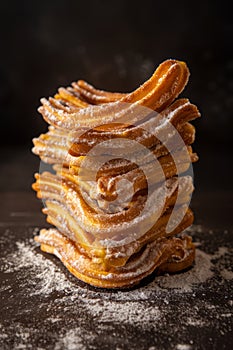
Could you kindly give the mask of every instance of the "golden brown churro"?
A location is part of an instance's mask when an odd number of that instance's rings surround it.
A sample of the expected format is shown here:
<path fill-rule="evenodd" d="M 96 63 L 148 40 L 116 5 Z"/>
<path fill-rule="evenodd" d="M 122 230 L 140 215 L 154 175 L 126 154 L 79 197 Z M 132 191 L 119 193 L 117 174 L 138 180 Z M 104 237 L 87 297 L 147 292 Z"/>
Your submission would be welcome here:
<path fill-rule="evenodd" d="M 195 248 L 190 237 L 181 234 L 193 221 L 193 212 L 188 208 L 193 189 L 192 178 L 187 172 L 190 168 L 190 164 L 198 159 L 192 148 L 195 137 L 195 128 L 190 122 L 200 116 L 198 109 L 186 99 L 177 99 L 187 83 L 189 76 L 189 71 L 185 63 L 175 60 L 167 60 L 158 67 L 150 79 L 133 92 L 129 93 L 110 92 L 98 89 L 82 80 L 72 83 L 70 87 L 60 88 L 54 98 L 42 99 L 39 111 L 49 125 L 48 132 L 33 139 L 34 146 L 33 151 L 45 162 L 53 165 L 55 174 L 47 171 L 35 175 L 36 181 L 32 187 L 45 204 L 43 211 L 47 216 L 47 221 L 55 227 L 47 230 L 42 229 L 36 239 L 41 245 L 41 250 L 57 255 L 72 274 L 91 285 L 106 288 L 119 288 L 132 286 L 154 271 L 158 273 L 180 271 L 192 265 L 195 255 Z"/>

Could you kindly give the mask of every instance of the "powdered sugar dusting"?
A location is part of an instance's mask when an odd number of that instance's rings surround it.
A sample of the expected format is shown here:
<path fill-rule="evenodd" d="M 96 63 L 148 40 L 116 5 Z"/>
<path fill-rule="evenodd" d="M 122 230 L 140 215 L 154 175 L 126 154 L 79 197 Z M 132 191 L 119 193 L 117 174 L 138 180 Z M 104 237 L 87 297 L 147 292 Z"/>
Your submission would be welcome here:
<path fill-rule="evenodd" d="M 56 291 L 65 291 L 71 293 L 71 298 L 75 299 L 79 293 L 84 294 L 81 288 L 67 278 L 63 271 L 64 269 L 60 263 L 56 264 L 47 258 L 49 254 L 42 254 L 38 247 L 38 244 L 32 239 L 16 243 L 17 250 L 3 258 L 1 262 L 1 271 L 8 273 L 22 274 L 23 271 L 28 271 L 32 278 L 32 283 L 30 286 L 30 295 L 46 295 Z M 151 295 L 156 292 L 160 292 L 165 289 L 178 293 L 191 292 L 201 283 L 205 282 L 213 277 L 214 271 L 213 260 L 222 256 L 228 252 L 227 247 L 220 247 L 215 254 L 208 254 L 198 248 L 196 251 L 196 261 L 193 268 L 181 274 L 158 276 L 148 285 L 128 292 L 117 291 L 114 295 L 114 299 L 119 300 L 145 300 L 150 299 Z M 232 278 L 232 272 L 223 268 L 219 272 L 230 279 Z M 107 297 L 108 293 L 102 292 L 102 298 Z M 192 230 L 199 230 L 201 228 L 193 226 Z M 88 294 L 92 293 L 89 290 Z"/>
<path fill-rule="evenodd" d="M 65 350 L 63 349 L 70 350 L 76 350 L 80 349 L 84 350 L 88 348 L 85 345 L 85 337 L 88 335 L 89 339 L 93 339 L 93 334 L 86 332 L 84 328 L 80 327 L 76 327 L 76 328 L 70 330 L 60 337 L 55 344 L 54 350 Z"/>
<path fill-rule="evenodd" d="M 54 291 L 63 291 L 70 288 L 70 284 L 65 276 L 55 264 L 36 251 L 37 245 L 32 238 L 26 242 L 15 242 L 18 249 L 15 253 L 8 255 L 3 261 L 1 269 L 6 273 L 13 273 L 20 274 L 24 270 L 28 270 L 33 278 L 32 282 L 36 281 L 30 287 L 30 294 L 33 295 L 44 294 L 48 294 Z"/>
<path fill-rule="evenodd" d="M 45 295 L 55 291 L 62 291 L 71 292 L 74 299 L 77 295 L 77 292 L 80 292 L 80 288 L 68 280 L 62 270 L 45 256 L 41 254 L 39 250 L 36 249 L 38 245 L 31 239 L 27 240 L 29 241 L 16 243 L 17 248 L 16 252 L 7 256 L 2 262 L 1 269 L 6 273 L 13 273 L 20 274 L 27 269 L 33 279 L 30 288 L 30 295 Z M 151 294 L 156 291 L 158 292 L 164 289 L 172 289 L 177 292 L 190 292 L 197 284 L 202 283 L 213 276 L 211 259 L 214 258 L 200 250 L 197 250 L 196 263 L 193 269 L 181 274 L 169 276 L 170 275 L 160 276 L 155 278 L 150 285 L 138 290 L 134 290 L 130 292 L 116 292 L 115 297 L 119 300 L 126 300 L 129 298 L 136 300 L 145 300 L 150 298 Z"/>
<path fill-rule="evenodd" d="M 116 322 L 120 322 L 132 325 L 140 326 L 140 324 L 148 324 L 153 322 L 157 322 L 161 317 L 161 313 L 159 307 L 155 306 L 150 306 L 146 307 L 147 311 L 145 314 L 145 306 L 138 302 L 133 303 L 129 301 L 122 304 L 115 302 L 107 300 L 95 299 L 97 300 L 88 301 L 85 305 L 86 309 L 90 312 L 91 316 L 98 319 L 101 323 L 105 323 L 113 320 Z"/>
<path fill-rule="evenodd" d="M 179 274 L 153 277 L 131 290 L 106 291 L 90 287 L 72 276 L 58 259 L 48 254 L 42 253 L 37 245 L 33 240 L 22 235 L 12 247 L 12 232 L 7 231 L 1 238 L 1 243 L 7 247 L 11 243 L 11 248 L 2 251 L 3 255 L 0 259 L 0 270 L 3 281 L 0 287 L 3 301 L 0 318 L 0 345 L 4 344 L 3 349 L 26 349 L 33 348 L 41 350 L 46 349 L 107 349 L 108 344 L 110 349 L 157 349 L 166 349 L 167 344 L 160 342 L 166 340 L 172 349 L 196 349 L 200 334 L 205 334 L 206 329 L 214 329 L 218 326 L 218 333 L 222 336 L 232 331 L 231 323 L 233 302 L 230 298 L 230 294 L 231 268 L 230 261 L 231 249 L 226 245 L 218 245 L 217 249 L 204 251 L 206 247 L 200 239 L 194 267 Z M 206 231 L 203 226 L 194 226 L 188 230 L 191 235 L 202 237 Z M 226 299 L 220 303 L 218 298 L 223 292 L 220 288 L 224 288 Z M 28 232 L 28 237 L 32 237 L 32 232 Z M 166 338 L 161 336 L 166 330 Z"/>

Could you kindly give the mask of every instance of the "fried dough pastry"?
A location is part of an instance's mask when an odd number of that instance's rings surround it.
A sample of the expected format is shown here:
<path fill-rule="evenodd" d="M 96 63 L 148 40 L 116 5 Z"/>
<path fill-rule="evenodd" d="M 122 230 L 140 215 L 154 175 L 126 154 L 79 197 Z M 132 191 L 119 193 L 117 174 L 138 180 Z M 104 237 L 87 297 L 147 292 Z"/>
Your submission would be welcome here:
<path fill-rule="evenodd" d="M 197 107 L 184 98 L 177 99 L 187 83 L 189 76 L 189 71 L 185 63 L 171 59 L 161 63 L 150 79 L 133 92 L 129 93 L 111 92 L 100 90 L 82 80 L 72 83 L 70 87 L 59 88 L 56 96 L 41 100 L 42 105 L 38 110 L 49 125 L 47 133 L 33 139 L 33 152 L 46 163 L 51 164 L 53 170 L 35 174 L 36 181 L 32 186 L 37 193 L 37 197 L 43 200 L 45 205 L 43 211 L 47 216 L 47 221 L 56 228 L 42 229 L 35 239 L 40 244 L 43 251 L 56 255 L 70 271 L 79 279 L 94 286 L 105 288 L 126 288 L 136 284 L 154 271 L 158 274 L 166 272 L 175 273 L 191 266 L 195 257 L 195 248 L 191 238 L 183 234 L 184 230 L 193 223 L 193 212 L 188 208 L 193 190 L 192 176 L 190 176 L 191 163 L 197 161 L 198 157 L 192 148 L 195 137 L 195 128 L 190 122 L 200 116 Z"/>

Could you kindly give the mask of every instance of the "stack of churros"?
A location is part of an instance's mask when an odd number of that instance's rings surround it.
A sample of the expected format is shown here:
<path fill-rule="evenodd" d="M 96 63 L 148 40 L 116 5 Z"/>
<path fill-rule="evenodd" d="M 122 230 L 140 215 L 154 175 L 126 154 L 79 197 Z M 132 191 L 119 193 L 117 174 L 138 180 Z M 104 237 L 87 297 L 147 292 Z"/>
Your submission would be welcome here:
<path fill-rule="evenodd" d="M 175 60 L 167 60 L 160 65 L 149 80 L 131 93 L 116 93 L 99 90 L 82 80 L 73 83 L 67 88 L 60 88 L 55 96 L 41 100 L 42 105 L 38 110 L 49 125 L 48 132 L 33 140 L 34 145 L 33 152 L 39 156 L 43 162 L 51 164 L 51 171 L 45 171 L 35 175 L 36 181 L 32 187 L 45 204 L 43 211 L 47 216 L 47 221 L 55 227 L 48 229 L 42 229 L 36 239 L 40 244 L 43 251 L 55 254 L 75 277 L 94 286 L 106 288 L 122 288 L 134 285 L 153 272 L 158 274 L 166 272 L 173 273 L 191 267 L 195 257 L 195 247 L 190 237 L 182 233 L 193 221 L 193 212 L 188 208 L 193 190 L 192 173 L 192 163 L 198 159 L 191 146 L 195 137 L 195 127 L 189 122 L 200 116 L 197 107 L 184 98 L 177 99 L 187 83 L 189 76 L 189 71 L 185 63 Z"/>

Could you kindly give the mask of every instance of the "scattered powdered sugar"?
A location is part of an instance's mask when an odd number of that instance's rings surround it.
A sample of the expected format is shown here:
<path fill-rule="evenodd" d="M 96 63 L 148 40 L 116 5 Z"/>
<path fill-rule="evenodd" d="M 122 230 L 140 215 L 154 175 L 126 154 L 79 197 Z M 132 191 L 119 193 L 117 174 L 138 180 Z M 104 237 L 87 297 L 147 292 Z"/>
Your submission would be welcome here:
<path fill-rule="evenodd" d="M 1 275 L 6 277 L 0 288 L 3 296 L 3 312 L 0 318 L 0 344 L 8 344 L 2 349 L 53 349 L 57 350 L 92 349 L 106 348 L 102 344 L 111 344 L 111 349 L 165 349 L 159 342 L 159 333 L 166 331 L 170 338 L 169 342 L 172 348 L 180 350 L 194 350 L 197 343 L 198 335 L 206 329 L 215 328 L 218 321 L 219 332 L 223 335 L 231 330 L 231 323 L 233 300 L 226 300 L 225 304 L 220 305 L 213 299 L 205 297 L 207 291 L 216 291 L 221 285 L 216 278 L 222 278 L 226 283 L 232 279 L 229 261 L 230 249 L 222 245 L 208 253 L 200 249 L 201 243 L 197 249 L 195 263 L 192 268 L 179 274 L 159 276 L 154 277 L 131 290 L 124 290 L 109 291 L 92 288 L 81 282 L 71 275 L 57 258 L 41 252 L 36 242 L 32 239 L 24 239 L 15 243 L 14 249 L 8 249 L 0 259 Z M 202 226 L 193 226 L 188 232 L 202 232 Z M 14 304 L 15 309 L 9 309 L 13 295 L 16 300 Z M 151 336 L 148 342 L 151 346 L 145 346 L 145 340 L 147 336 Z M 10 240 L 8 233 L 2 240 L 3 243 Z M 15 297 L 18 285 L 19 290 L 18 301 Z M 7 281 L 8 277 L 13 282 L 12 287 Z M 195 328 L 195 333 L 186 333 Z"/>
<path fill-rule="evenodd" d="M 65 276 L 62 265 L 56 264 L 45 255 L 40 252 L 38 245 L 33 239 L 21 242 L 16 242 L 17 249 L 12 253 L 1 259 L 1 270 L 5 273 L 15 273 L 22 276 L 22 271 L 28 271 L 31 276 L 32 282 L 30 286 L 30 295 L 46 295 L 56 291 L 70 292 L 72 298 L 76 298 L 80 293 L 83 294 L 83 290 L 74 281 L 74 283 Z M 165 289 L 172 290 L 179 293 L 192 292 L 198 284 L 203 283 L 214 276 L 212 259 L 213 260 L 222 256 L 228 252 L 227 247 L 219 247 L 218 251 L 211 255 L 206 253 L 200 249 L 196 249 L 196 255 L 195 264 L 192 269 L 179 274 L 171 275 L 158 276 L 150 283 L 142 288 L 135 289 L 130 291 L 117 291 L 113 294 L 113 298 L 117 300 L 149 300 L 154 293 Z M 232 271 L 222 268 L 220 274 L 227 279 L 232 279 L 233 275 Z M 108 298 L 108 293 L 102 292 L 102 298 Z M 95 294 L 94 292 L 88 290 L 88 295 Z"/>
<path fill-rule="evenodd" d="M 45 295 L 55 291 L 61 291 L 72 292 L 74 298 L 78 295 L 76 291 L 82 291 L 76 284 L 69 281 L 62 270 L 52 261 L 45 256 L 37 249 L 38 245 L 32 238 L 31 240 L 16 243 L 17 250 L 2 260 L 1 269 L 5 273 L 17 273 L 22 274 L 22 271 L 29 270 L 32 279 L 32 283 L 30 286 L 30 294 L 33 295 L 43 294 Z M 196 258 L 196 262 L 194 266 L 191 270 L 180 274 L 159 276 L 154 279 L 151 283 L 143 288 L 136 289 L 129 292 L 116 291 L 115 295 L 118 300 L 126 300 L 129 298 L 136 300 L 146 300 L 150 298 L 151 293 L 164 289 L 172 289 L 177 292 L 190 292 L 198 284 L 206 281 L 213 276 L 211 259 L 214 257 L 198 249 L 197 248 Z"/>
<path fill-rule="evenodd" d="M 111 321 L 111 320 L 117 323 L 120 322 L 132 325 L 140 326 L 142 324 L 147 324 L 158 321 L 160 318 L 161 313 L 159 307 L 155 306 L 147 306 L 145 311 L 145 305 L 139 302 L 134 302 L 132 306 L 132 302 L 125 302 L 121 304 L 115 301 L 107 300 L 96 299 L 96 300 L 89 301 L 84 305 L 93 318 L 97 318 L 100 323 L 106 323 Z"/>
<path fill-rule="evenodd" d="M 201 283 L 205 282 L 213 276 L 213 265 L 211 261 L 214 257 L 212 256 L 198 249 L 197 248 L 196 255 L 195 264 L 193 268 L 187 272 L 170 276 L 166 276 L 158 277 L 160 287 L 168 289 L 175 289 L 181 292 L 191 292 L 194 288 L 196 286 Z"/>
<path fill-rule="evenodd" d="M 82 327 L 76 327 L 76 328 L 69 330 L 57 340 L 56 344 L 55 342 L 54 350 L 76 350 L 80 349 L 84 350 L 88 347 L 85 346 L 85 339 L 87 335 L 89 339 L 90 340 L 94 338 L 93 334 L 89 333 Z"/>
<path fill-rule="evenodd" d="M 189 344 L 177 344 L 176 348 L 174 349 L 179 350 L 191 350 L 192 348 L 193 347 Z"/>
<path fill-rule="evenodd" d="M 27 345 L 31 335 L 31 329 L 28 327 L 22 327 L 18 324 L 15 324 L 14 327 L 15 340 L 16 338 L 17 340 L 14 345 L 11 346 L 11 350 L 25 349 L 29 349 Z M 1 324 L 0 325 L 0 345 L 5 343 L 3 342 L 8 339 L 8 329 Z M 1 349 L 5 349 L 7 347 L 1 347 Z M 37 350 L 43 350 L 38 347 Z"/>
<path fill-rule="evenodd" d="M 35 243 L 33 239 L 31 239 L 25 242 L 16 242 L 17 250 L 13 254 L 9 254 L 6 258 L 4 258 L 1 265 L 1 269 L 6 273 L 17 273 L 21 274 L 23 270 L 29 270 L 30 275 L 32 278 L 32 282 L 31 287 L 30 293 L 31 295 L 44 294 L 48 294 L 54 291 L 63 291 L 70 288 L 70 283 L 65 276 L 55 264 L 35 250 L 38 245 Z"/>
<path fill-rule="evenodd" d="M 221 274 L 224 279 L 228 280 L 232 280 L 233 278 L 233 271 L 227 270 L 228 269 L 223 269 L 222 271 L 221 269 Z"/>
<path fill-rule="evenodd" d="M 0 340 L 5 340 L 3 339 L 7 338 L 7 333 L 6 333 L 4 328 L 3 325 L 0 324 Z"/>

